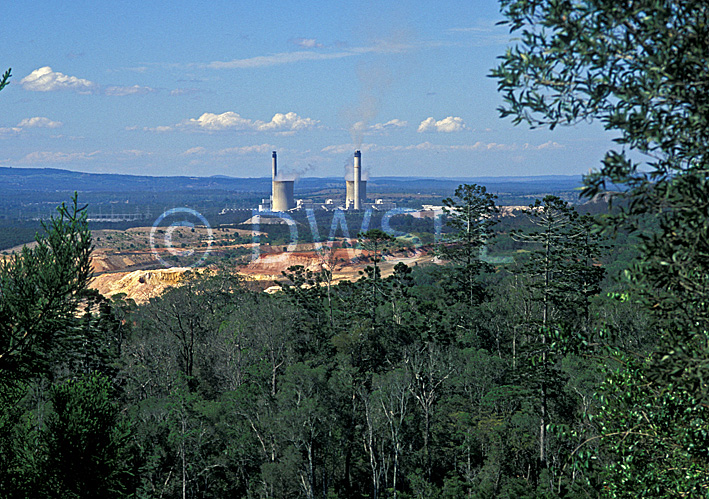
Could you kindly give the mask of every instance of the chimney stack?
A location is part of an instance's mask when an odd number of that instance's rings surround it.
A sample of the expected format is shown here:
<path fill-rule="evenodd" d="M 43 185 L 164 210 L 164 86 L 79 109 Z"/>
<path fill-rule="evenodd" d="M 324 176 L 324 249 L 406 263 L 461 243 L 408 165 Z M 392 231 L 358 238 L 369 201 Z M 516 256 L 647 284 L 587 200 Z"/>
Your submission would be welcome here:
<path fill-rule="evenodd" d="M 272 151 L 272 181 L 275 181 L 277 176 L 277 155 L 276 151 Z"/>
<path fill-rule="evenodd" d="M 354 210 L 360 210 L 361 208 L 361 152 L 357 149 L 354 154 Z"/>

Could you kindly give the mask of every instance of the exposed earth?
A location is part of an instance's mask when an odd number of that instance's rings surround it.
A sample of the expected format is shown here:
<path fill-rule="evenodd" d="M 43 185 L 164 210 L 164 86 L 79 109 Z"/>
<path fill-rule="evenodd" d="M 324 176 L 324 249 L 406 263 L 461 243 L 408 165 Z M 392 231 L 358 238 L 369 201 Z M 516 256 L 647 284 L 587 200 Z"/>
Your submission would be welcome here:
<path fill-rule="evenodd" d="M 90 286 L 108 297 L 121 293 L 138 303 L 143 303 L 184 282 L 186 275 L 196 269 L 179 265 L 183 258 L 175 258 L 175 267 L 166 267 L 173 261 L 169 258 L 175 255 L 181 257 L 180 251 L 188 252 L 193 245 L 196 251 L 191 263 L 198 260 L 199 252 L 206 251 L 206 229 L 177 228 L 172 235 L 173 241 L 180 241 L 180 245 L 175 244 L 173 248 L 158 244 L 150 245 L 150 228 L 131 228 L 125 231 L 99 230 L 94 232 L 95 247 L 92 259 L 95 275 Z M 252 243 L 233 243 L 239 237 L 251 236 L 251 230 L 233 229 L 221 229 L 213 234 L 212 255 L 239 248 L 244 252 L 243 263 L 235 265 L 229 260 L 224 260 L 253 287 L 271 292 L 279 289 L 276 281 L 283 280 L 282 272 L 292 266 L 299 265 L 316 272 L 324 268 L 331 270 L 334 282 L 358 279 L 362 270 L 372 263 L 369 255 L 361 250 L 340 247 L 344 241 L 339 241 L 331 248 L 324 246 L 317 249 L 313 244 L 299 245 L 292 251 L 282 251 L 282 247 L 274 248 L 262 243 L 255 255 Z M 435 261 L 427 247 L 412 248 L 396 248 L 384 253 L 380 265 L 383 277 L 390 275 L 396 263 L 403 262 L 411 266 Z M 357 242 L 348 240 L 348 246 Z"/>

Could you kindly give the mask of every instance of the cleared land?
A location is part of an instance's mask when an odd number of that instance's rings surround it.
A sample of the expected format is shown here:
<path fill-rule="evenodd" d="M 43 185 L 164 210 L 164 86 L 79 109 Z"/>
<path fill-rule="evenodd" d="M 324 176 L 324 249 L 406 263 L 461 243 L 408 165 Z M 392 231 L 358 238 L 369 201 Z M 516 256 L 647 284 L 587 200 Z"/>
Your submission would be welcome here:
<path fill-rule="evenodd" d="M 326 246 L 319 247 L 312 243 L 296 245 L 295 251 L 284 251 L 282 246 L 272 246 L 262 242 L 258 247 L 258 254 L 254 254 L 254 243 L 238 242 L 252 237 L 252 231 L 243 229 L 222 228 L 212 229 L 212 245 L 208 246 L 209 234 L 206 228 L 175 228 L 170 235 L 171 245 L 165 244 L 165 230 L 154 233 L 154 249 L 150 243 L 150 227 L 139 227 L 123 231 L 113 230 L 99 230 L 94 232 L 95 248 L 92 261 L 95 273 L 91 286 L 108 297 L 121 293 L 141 304 L 173 287 L 181 285 L 187 273 L 196 269 L 179 265 L 185 260 L 194 262 L 209 248 L 212 265 L 227 266 L 241 275 L 256 287 L 270 291 L 278 289 L 277 282 L 283 279 L 282 272 L 295 264 L 316 272 L 326 268 L 332 272 L 334 282 L 357 279 L 364 268 L 372 263 L 368 253 L 349 247 L 356 244 L 356 240 L 339 240 L 330 248 Z M 384 277 L 391 274 L 395 265 L 401 261 L 409 265 L 430 263 L 434 260 L 426 246 L 415 248 L 394 248 L 384 252 L 380 266 Z M 175 266 L 168 268 L 156 258 L 156 253 L 169 265 L 175 256 Z M 225 258 L 236 249 L 240 252 L 240 258 Z M 181 254 L 192 251 L 191 260 Z"/>

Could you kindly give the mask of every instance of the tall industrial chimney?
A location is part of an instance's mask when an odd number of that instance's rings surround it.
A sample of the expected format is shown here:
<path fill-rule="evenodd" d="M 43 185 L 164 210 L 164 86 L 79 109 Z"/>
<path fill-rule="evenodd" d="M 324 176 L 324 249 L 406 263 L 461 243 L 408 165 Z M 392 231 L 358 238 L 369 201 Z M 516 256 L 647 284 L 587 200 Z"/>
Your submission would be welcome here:
<path fill-rule="evenodd" d="M 274 201 L 274 197 L 276 186 L 275 181 L 276 183 L 277 171 L 277 155 L 276 151 L 272 151 L 272 183 L 271 206 L 272 211 L 273 209 Z"/>
<path fill-rule="evenodd" d="M 357 149 L 354 154 L 354 210 L 361 210 L 361 152 Z"/>

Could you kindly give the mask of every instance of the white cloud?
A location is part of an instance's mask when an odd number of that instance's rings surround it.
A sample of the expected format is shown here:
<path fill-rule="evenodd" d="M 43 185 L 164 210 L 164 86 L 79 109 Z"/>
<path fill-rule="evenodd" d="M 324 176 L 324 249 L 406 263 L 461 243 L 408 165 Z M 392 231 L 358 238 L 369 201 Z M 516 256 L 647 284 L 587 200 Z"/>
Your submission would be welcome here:
<path fill-rule="evenodd" d="M 44 92 L 52 91 L 65 90 L 75 91 L 82 94 L 95 92 L 99 86 L 88 80 L 66 75 L 62 73 L 53 71 L 48 65 L 35 70 L 21 80 L 20 83 L 25 90 Z"/>
<path fill-rule="evenodd" d="M 385 123 L 377 123 L 369 126 L 365 121 L 358 121 L 352 124 L 349 132 L 356 136 L 368 135 L 384 133 L 394 129 L 406 127 L 409 124 L 405 121 L 397 119 L 393 119 Z"/>
<path fill-rule="evenodd" d="M 458 117 L 449 116 L 437 122 L 432 116 L 422 121 L 418 128 L 418 132 L 421 133 L 430 131 L 443 132 L 448 133 L 462 131 L 466 126 L 462 118 Z"/>
<path fill-rule="evenodd" d="M 181 153 L 182 156 L 197 155 L 203 155 L 206 151 L 205 147 L 198 146 L 197 147 L 193 147 Z"/>
<path fill-rule="evenodd" d="M 352 154 L 356 148 L 350 143 L 346 143 L 348 144 L 343 144 L 327 146 L 322 149 L 321 152 L 326 153 L 338 155 L 345 154 Z M 365 153 L 374 150 L 382 150 L 382 148 L 373 144 L 362 144 L 359 146 L 359 150 Z"/>
<path fill-rule="evenodd" d="M 280 53 L 264 56 L 259 56 L 241 59 L 236 59 L 229 61 L 213 61 L 206 66 L 213 69 L 223 69 L 252 68 L 294 63 L 304 61 L 310 61 L 336 59 L 358 55 L 354 52 L 349 52 L 321 53 L 309 51 L 298 51 L 296 52 L 290 52 Z"/>
<path fill-rule="evenodd" d="M 110 96 L 116 96 L 139 95 L 143 95 L 154 92 L 155 90 L 149 87 L 145 87 L 137 85 L 131 86 L 109 86 L 104 89 L 103 94 Z"/>
<path fill-rule="evenodd" d="M 449 32 L 470 33 L 487 33 L 493 30 L 489 27 L 482 27 L 478 26 L 478 27 L 453 28 L 448 29 Z"/>
<path fill-rule="evenodd" d="M 378 123 L 373 125 L 369 127 L 369 130 L 375 132 L 379 132 L 393 129 L 406 127 L 409 124 L 405 121 L 397 119 L 393 119 L 385 123 Z"/>
<path fill-rule="evenodd" d="M 25 164 L 46 163 L 65 163 L 79 161 L 89 160 L 98 155 L 100 151 L 95 151 L 90 153 L 82 152 L 67 153 L 65 152 L 38 151 L 27 154 L 20 162 Z"/>
<path fill-rule="evenodd" d="M 294 44 L 304 48 L 319 48 L 323 47 L 323 44 L 319 43 L 316 39 L 312 38 L 295 38 L 290 41 Z"/>
<path fill-rule="evenodd" d="M 136 131 L 140 130 L 145 131 L 160 133 L 168 132 L 173 130 L 173 127 L 169 126 L 146 127 L 132 126 L 127 126 L 124 130 L 131 131 Z"/>
<path fill-rule="evenodd" d="M 276 147 L 272 144 L 262 144 L 258 145 L 254 145 L 238 147 L 228 148 L 220 150 L 216 154 L 221 156 L 224 155 L 231 155 L 235 154 L 237 155 L 260 154 L 266 154 L 276 149 Z"/>
<path fill-rule="evenodd" d="M 548 142 L 535 146 L 531 145 L 527 143 L 524 144 L 524 149 L 543 150 L 553 150 L 560 149 L 564 148 L 564 146 L 554 141 L 548 141 Z"/>
<path fill-rule="evenodd" d="M 5 138 L 13 136 L 15 136 L 20 133 L 22 129 L 18 127 L 0 127 L 0 138 Z"/>
<path fill-rule="evenodd" d="M 170 96 L 176 96 L 189 95 L 194 94 L 200 92 L 200 90 L 196 88 L 178 88 L 170 91 Z"/>
<path fill-rule="evenodd" d="M 428 141 L 416 144 L 388 146 L 381 146 L 374 144 L 362 144 L 361 151 L 390 152 L 419 151 L 448 152 L 459 151 L 513 151 L 521 148 L 516 144 L 504 144 L 492 142 L 487 143 L 480 141 L 473 144 L 464 144 L 448 145 L 434 144 Z M 320 152 L 339 155 L 353 152 L 353 148 L 352 144 L 340 144 L 328 146 L 322 149 Z M 537 150 L 544 149 L 544 145 L 538 146 L 532 146 L 525 144 L 521 149 L 533 149 Z"/>
<path fill-rule="evenodd" d="M 315 127 L 320 121 L 309 118 L 305 118 L 298 116 L 295 112 L 284 113 L 276 113 L 269 122 L 244 118 L 237 113 L 229 111 L 221 114 L 207 113 L 202 114 L 199 118 L 186 120 L 180 125 L 186 127 L 193 127 L 207 131 L 222 131 L 226 130 L 247 131 L 274 132 L 290 132 Z"/>
<path fill-rule="evenodd" d="M 226 112 L 221 114 L 207 113 L 203 113 L 198 119 L 190 119 L 183 123 L 187 126 L 195 126 L 202 129 L 210 131 L 217 131 L 230 129 L 239 130 L 247 130 L 253 127 L 253 121 L 243 118 L 237 113 L 231 112 Z"/>
<path fill-rule="evenodd" d="M 270 122 L 265 123 L 255 122 L 259 131 L 267 131 L 271 130 L 280 131 L 293 131 L 315 127 L 319 121 L 308 118 L 303 118 L 292 112 L 284 114 L 280 113 L 276 113 Z"/>
<path fill-rule="evenodd" d="M 21 80 L 20 83 L 25 90 L 42 92 L 59 91 L 65 90 L 72 91 L 82 94 L 102 94 L 110 96 L 121 96 L 152 93 L 156 90 L 149 87 L 144 87 L 139 85 L 127 86 L 110 86 L 104 87 L 89 80 L 63 74 L 63 73 L 53 71 L 51 67 L 45 66 L 35 70 Z"/>
<path fill-rule="evenodd" d="M 17 126 L 21 128 L 57 128 L 62 126 L 64 124 L 62 122 L 50 120 L 49 118 L 43 117 L 34 117 L 30 118 L 26 118 L 19 122 Z"/>
<path fill-rule="evenodd" d="M 504 27 L 497 24 L 495 20 L 490 19 L 486 20 L 480 20 L 477 25 L 464 27 L 458 27 L 450 28 L 446 31 L 455 35 L 463 36 L 467 35 L 467 43 L 472 43 L 473 46 L 486 46 L 505 45 L 509 43 L 510 35 Z"/>
<path fill-rule="evenodd" d="M 122 155 L 133 157 L 140 157 L 149 156 L 153 154 L 154 153 L 146 151 L 135 149 L 125 149 L 120 152 L 121 156 Z"/>

